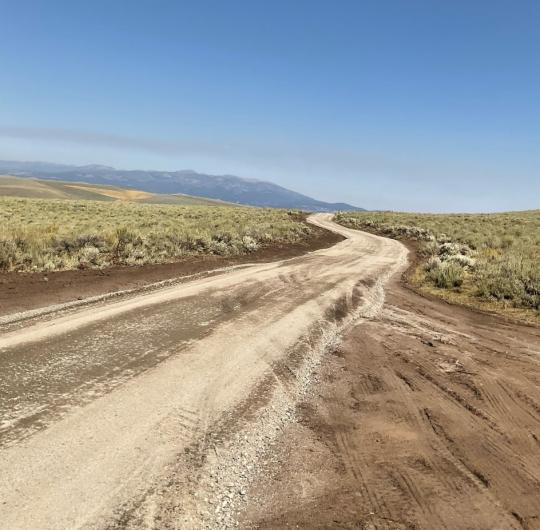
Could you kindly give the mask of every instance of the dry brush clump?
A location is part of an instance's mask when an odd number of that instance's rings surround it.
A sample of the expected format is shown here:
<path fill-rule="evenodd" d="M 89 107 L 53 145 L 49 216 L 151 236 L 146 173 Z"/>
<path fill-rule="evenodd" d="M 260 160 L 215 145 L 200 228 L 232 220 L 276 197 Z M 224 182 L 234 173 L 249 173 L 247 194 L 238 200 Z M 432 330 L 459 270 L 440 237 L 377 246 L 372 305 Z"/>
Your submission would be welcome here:
<path fill-rule="evenodd" d="M 219 206 L 182 206 L 110 202 L 34 199 L 0 198 L 0 271 L 46 271 L 85 268 L 101 268 L 117 264 L 132 265 L 169 262 L 188 256 L 207 254 L 230 256 L 250 253 L 263 246 L 278 243 L 293 243 L 306 238 L 312 230 L 297 213 L 284 210 Z"/>
<path fill-rule="evenodd" d="M 448 291 L 452 291 L 464 297 L 481 301 L 493 301 L 503 305 L 540 312 L 540 210 L 494 214 L 416 214 L 385 212 L 341 212 L 336 215 L 336 221 L 345 226 L 370 231 L 398 239 L 419 240 L 423 263 L 416 277 L 421 284 Z"/>

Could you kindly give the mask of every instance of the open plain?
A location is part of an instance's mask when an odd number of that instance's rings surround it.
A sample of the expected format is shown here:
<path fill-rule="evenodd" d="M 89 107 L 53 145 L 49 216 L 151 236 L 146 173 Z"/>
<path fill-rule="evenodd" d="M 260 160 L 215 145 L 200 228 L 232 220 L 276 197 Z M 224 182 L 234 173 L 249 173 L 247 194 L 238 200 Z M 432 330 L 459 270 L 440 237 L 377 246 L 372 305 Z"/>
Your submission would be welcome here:
<path fill-rule="evenodd" d="M 6 529 L 125 528 L 187 529 L 240 527 L 249 528 L 540 528 L 540 368 L 540 330 L 423 298 L 399 285 L 399 275 L 407 268 L 407 250 L 400 242 L 335 225 L 328 214 L 312 215 L 310 222 L 347 237 L 332 247 L 274 263 L 243 264 L 207 277 L 74 307 L 3 316 L 0 344 L 0 520 Z"/>

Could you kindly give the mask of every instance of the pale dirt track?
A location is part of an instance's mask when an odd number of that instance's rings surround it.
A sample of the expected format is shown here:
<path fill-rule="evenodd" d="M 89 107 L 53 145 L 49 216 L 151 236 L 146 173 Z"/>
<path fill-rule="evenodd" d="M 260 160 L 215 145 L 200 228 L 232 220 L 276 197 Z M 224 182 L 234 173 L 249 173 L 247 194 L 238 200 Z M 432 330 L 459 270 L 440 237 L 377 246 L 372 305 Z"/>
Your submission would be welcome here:
<path fill-rule="evenodd" d="M 0 527 L 14 529 L 130 528 L 185 529 L 239 527 L 248 528 L 475 529 L 540 528 L 540 330 L 510 324 L 415 295 L 399 285 L 397 273 L 405 268 L 407 252 L 401 243 L 335 226 L 324 214 L 310 220 L 349 237 L 334 247 L 280 263 L 257 265 L 141 295 L 5 326 L 0 341 Z M 340 350 L 337 334 L 345 333 Z"/>
<path fill-rule="evenodd" d="M 333 247 L 280 263 L 257 265 L 135 297 L 47 317 L 5 330 L 0 340 L 1 401 L 0 406 L 0 521 L 8 529 L 143 527 L 197 528 L 230 524 L 237 506 L 257 469 L 257 460 L 267 450 L 283 422 L 291 421 L 296 399 L 308 388 L 311 369 L 337 326 L 326 322 L 341 321 L 354 310 L 368 315 L 379 310 L 383 300 L 382 282 L 406 263 L 406 249 L 399 243 L 335 226 L 326 214 L 313 217 L 311 222 L 337 230 L 350 238 Z M 289 386 L 280 375 L 288 360 L 296 371 L 296 383 Z"/>

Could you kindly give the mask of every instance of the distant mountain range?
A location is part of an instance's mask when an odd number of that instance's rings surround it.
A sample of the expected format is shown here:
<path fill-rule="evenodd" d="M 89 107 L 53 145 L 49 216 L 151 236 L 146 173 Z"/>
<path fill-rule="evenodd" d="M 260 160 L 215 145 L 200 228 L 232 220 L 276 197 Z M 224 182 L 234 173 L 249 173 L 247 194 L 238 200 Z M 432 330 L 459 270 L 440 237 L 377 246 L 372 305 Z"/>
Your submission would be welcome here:
<path fill-rule="evenodd" d="M 229 206 L 233 204 L 213 199 L 198 197 L 182 194 L 158 194 L 132 188 L 114 186 L 103 184 L 94 184 L 79 182 L 71 182 L 53 179 L 39 179 L 35 177 L 6 175 L 0 175 L 0 197 L 32 198 L 66 200 L 120 201 L 146 204 L 179 205 L 194 205 Z"/>
<path fill-rule="evenodd" d="M 357 211 L 363 209 L 344 203 L 329 203 L 317 200 L 269 182 L 227 175 L 217 176 L 198 173 L 190 170 L 171 171 L 118 170 L 112 167 L 97 165 L 75 166 L 38 162 L 0 161 L 0 174 L 75 182 L 81 182 L 134 188 L 152 193 L 167 194 L 186 194 L 253 206 L 302 209 L 307 211 L 326 212 L 341 210 Z"/>

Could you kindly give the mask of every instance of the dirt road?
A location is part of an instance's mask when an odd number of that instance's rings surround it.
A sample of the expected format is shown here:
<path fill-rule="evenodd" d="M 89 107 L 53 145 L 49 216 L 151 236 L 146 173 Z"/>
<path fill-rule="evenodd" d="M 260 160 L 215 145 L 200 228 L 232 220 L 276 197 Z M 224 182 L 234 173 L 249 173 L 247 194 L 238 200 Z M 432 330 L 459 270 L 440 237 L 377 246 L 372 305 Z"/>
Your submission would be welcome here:
<path fill-rule="evenodd" d="M 11 323 L 5 321 L 0 339 L 0 444 L 0 519 L 4 528 L 101 528 L 122 527 L 197 528 L 232 524 L 237 503 L 242 500 L 262 454 L 269 448 L 283 422 L 292 421 L 296 400 L 308 388 L 311 370 L 342 322 L 356 310 L 367 315 L 380 309 L 383 299 L 382 282 L 405 264 L 406 250 L 396 242 L 334 226 L 326 215 L 318 215 L 311 222 L 337 230 L 350 238 L 332 247 L 283 262 L 241 267 L 226 273 L 132 297 Z"/>
<path fill-rule="evenodd" d="M 538 522 L 540 411 L 539 379 L 540 331 L 512 326 L 434 302 L 428 302 L 388 281 L 406 266 L 406 249 L 398 242 L 335 226 L 327 215 L 316 215 L 310 220 L 349 238 L 328 249 L 278 263 L 243 266 L 206 278 L 141 294 L 24 319 L 3 320 L 0 342 L 0 518 L 5 529 L 152 528 L 300 527 L 305 528 L 537 528 Z M 338 349 L 341 332 L 346 336 L 342 350 Z"/>

